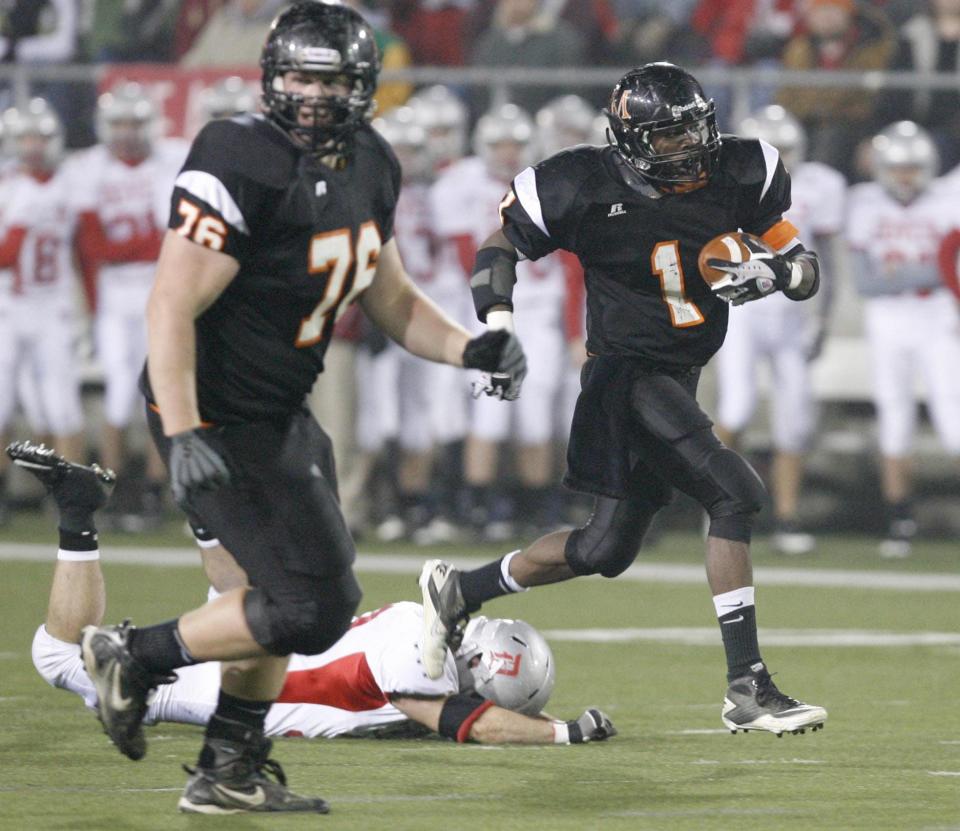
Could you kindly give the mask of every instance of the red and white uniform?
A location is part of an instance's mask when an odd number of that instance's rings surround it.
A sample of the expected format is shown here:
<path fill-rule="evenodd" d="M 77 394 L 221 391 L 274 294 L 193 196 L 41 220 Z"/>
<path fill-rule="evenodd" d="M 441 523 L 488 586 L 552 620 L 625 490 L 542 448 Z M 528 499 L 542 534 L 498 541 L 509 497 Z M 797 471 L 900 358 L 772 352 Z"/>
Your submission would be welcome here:
<path fill-rule="evenodd" d="M 504 441 L 513 433 L 522 444 L 542 444 L 557 434 L 556 414 L 559 394 L 567 364 L 564 318 L 569 268 L 579 269 L 579 264 L 573 256 L 556 252 L 534 262 L 521 260 L 516 267 L 517 279 L 513 293 L 515 329 L 528 359 L 528 372 L 520 398 L 514 402 L 504 402 L 483 396 L 473 403 L 470 432 L 489 441 Z M 480 244 L 501 226 L 498 207 L 510 184 L 490 175 L 481 157 L 468 157 L 450 166 L 438 179 L 431 192 L 434 228 L 451 271 L 458 271 L 463 293 L 469 298 L 468 284 L 475 254 Z M 471 328 L 477 332 L 484 331 L 471 309 Z"/>
<path fill-rule="evenodd" d="M 422 623 L 422 606 L 402 601 L 357 617 L 345 635 L 327 651 L 315 656 L 292 655 L 282 693 L 267 715 L 265 734 L 330 738 L 342 735 L 360 735 L 390 724 L 405 721 L 407 717 L 388 702 L 391 693 L 436 697 L 453 695 L 460 691 L 455 661 L 449 651 L 442 676 L 434 681 L 427 677 L 420 662 L 419 647 Z M 219 664 L 214 662 L 177 669 L 178 681 L 158 688 L 157 695 L 147 712 L 146 723 L 171 722 L 206 724 L 216 707 L 220 684 Z M 96 706 L 96 693 L 84 669 L 79 646 L 52 638 L 42 625 L 35 634 L 32 652 L 35 668 L 49 684 L 81 695 L 89 709 Z"/>
<path fill-rule="evenodd" d="M 430 419 L 424 415 L 430 412 L 440 366 L 413 355 L 392 341 L 377 356 L 361 349 L 357 357 L 358 399 L 357 441 L 362 450 L 377 453 L 388 439 L 396 438 L 403 449 L 415 452 L 425 452 L 433 446 L 435 438 Z M 440 302 L 434 295 L 438 288 L 433 261 L 433 239 L 430 223 L 427 184 L 405 182 L 399 196 L 395 217 L 394 234 L 406 271 L 425 294 Z"/>
<path fill-rule="evenodd" d="M 96 284 L 97 310 L 95 328 L 97 354 L 106 382 L 105 417 L 110 426 L 123 427 L 129 422 L 137 398 L 137 380 L 146 355 L 145 309 L 152 283 L 159 244 L 167 225 L 170 198 L 176 177 L 185 160 L 189 145 L 181 139 L 163 139 L 156 142 L 149 156 L 137 164 L 129 164 L 118 159 L 103 144 L 74 155 L 71 164 L 76 165 L 82 241 L 91 258 L 101 262 Z"/>
<path fill-rule="evenodd" d="M 801 452 L 808 442 L 815 419 L 807 354 L 811 332 L 811 305 L 790 300 L 780 291 L 762 299 L 731 308 L 727 335 L 717 358 L 719 400 L 717 420 L 721 426 L 738 433 L 747 426 L 756 408 L 759 362 L 766 359 L 771 369 L 770 387 L 772 391 L 771 428 L 774 448 L 787 452 Z M 799 164 L 792 174 L 792 206 L 785 216 L 798 230 L 798 238 L 809 245 L 818 237 L 831 237 L 841 232 L 844 222 L 845 179 L 838 171 L 818 161 Z M 834 275 L 826 274 L 824 280 L 834 279 Z"/>
<path fill-rule="evenodd" d="M 944 236 L 960 224 L 960 201 L 955 190 L 934 184 L 906 206 L 889 196 L 878 183 L 865 183 L 851 188 L 847 234 L 857 286 L 864 299 L 865 326 L 873 363 L 874 398 L 878 413 L 879 441 L 883 455 L 897 457 L 909 454 L 916 426 L 915 379 L 922 379 L 934 427 L 949 454 L 960 455 L 960 317 L 956 298 L 942 285 L 937 259 Z"/>
<path fill-rule="evenodd" d="M 0 202 L 4 216 L 0 233 L 0 268 L 8 270 L 0 303 L 0 383 L 8 393 L 0 397 L 0 430 L 9 423 L 15 401 L 15 389 L 24 390 L 23 405 L 32 430 L 67 436 L 83 428 L 75 352 L 79 288 L 73 264 L 74 240 L 77 222 L 71 196 L 76 185 L 65 165 L 48 178 L 38 178 L 26 172 L 9 172 L 0 182 Z"/>

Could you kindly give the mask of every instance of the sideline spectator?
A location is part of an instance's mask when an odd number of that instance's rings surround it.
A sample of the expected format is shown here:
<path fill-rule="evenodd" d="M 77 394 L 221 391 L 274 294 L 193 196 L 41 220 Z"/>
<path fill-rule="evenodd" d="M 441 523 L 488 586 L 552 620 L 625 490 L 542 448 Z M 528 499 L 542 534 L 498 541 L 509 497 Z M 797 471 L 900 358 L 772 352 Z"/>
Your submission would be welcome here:
<path fill-rule="evenodd" d="M 280 7 L 284 4 L 283 0 L 230 0 L 209 18 L 180 62 L 185 67 L 218 66 L 258 66 L 261 51 L 272 21 Z"/>
<path fill-rule="evenodd" d="M 461 66 L 467 63 L 465 45 L 468 41 L 465 30 L 465 24 L 469 13 L 476 5 L 477 0 L 394 0 L 392 11 L 393 30 L 409 44 L 413 62 L 420 65 Z"/>
<path fill-rule="evenodd" d="M 86 37 L 86 53 L 93 62 L 168 62 L 171 58 L 173 28 L 180 5 L 180 0 L 94 0 L 89 31 Z"/>
<path fill-rule="evenodd" d="M 876 8 L 858 5 L 852 0 L 810 0 L 804 7 L 800 31 L 787 44 L 783 53 L 784 69 L 797 70 L 823 69 L 864 71 L 888 68 L 895 44 L 895 31 L 886 16 Z M 783 87 L 778 96 L 778 102 L 789 108 L 803 124 L 809 135 L 809 156 L 849 173 L 853 147 L 870 132 L 875 96 L 861 88 L 824 87 Z"/>
<path fill-rule="evenodd" d="M 901 37 L 890 69 L 926 72 L 960 72 L 960 0 L 930 0 L 925 10 L 913 16 L 901 29 Z M 912 92 L 891 91 L 880 99 L 878 122 L 885 123 L 908 118 L 922 124 L 930 133 L 938 148 L 944 168 L 951 168 L 960 162 L 960 93 L 956 90 L 937 90 L 923 89 Z"/>
<path fill-rule="evenodd" d="M 491 25 L 480 37 L 473 53 L 471 63 L 478 66 L 498 67 L 506 72 L 508 67 L 569 68 L 584 65 L 585 41 L 572 25 L 550 13 L 545 7 L 544 0 L 498 0 Z M 512 101 L 527 111 L 536 111 L 558 93 L 555 86 L 525 86 L 513 87 L 510 97 Z M 483 92 L 477 92 L 473 104 L 475 111 L 480 112 L 488 109 L 488 96 Z"/>
<path fill-rule="evenodd" d="M 172 53 L 172 60 L 178 63 L 189 50 L 207 23 L 219 9 L 226 5 L 229 0 L 180 0 L 180 7 L 176 19 L 173 36 Z"/>
<path fill-rule="evenodd" d="M 23 64 L 64 64 L 77 60 L 78 54 L 80 24 L 79 3 L 74 0 L 6 0 L 0 4 L 0 62 Z M 59 81 L 32 84 L 31 94 L 44 97 L 57 112 L 66 129 L 66 144 L 70 147 L 89 145 L 94 140 L 91 117 L 94 93 L 90 84 Z M 8 85 L 4 84 L 3 104 L 12 104 Z"/>

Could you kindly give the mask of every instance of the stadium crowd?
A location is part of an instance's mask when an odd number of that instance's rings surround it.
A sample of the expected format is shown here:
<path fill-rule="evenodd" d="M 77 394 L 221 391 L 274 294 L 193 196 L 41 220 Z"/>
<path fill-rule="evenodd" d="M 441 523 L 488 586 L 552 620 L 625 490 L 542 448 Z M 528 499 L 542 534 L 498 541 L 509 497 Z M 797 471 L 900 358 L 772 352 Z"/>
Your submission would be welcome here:
<path fill-rule="evenodd" d="M 141 422 L 137 379 L 146 350 L 143 312 L 168 215 L 170 190 L 189 148 L 182 137 L 165 136 L 163 109 L 145 87 L 124 80 L 122 69 L 107 90 L 61 79 L 35 83 L 30 101 L 12 104 L 3 117 L 3 174 L 0 180 L 0 380 L 9 391 L 0 410 L 0 432 L 10 430 L 17 413 L 68 457 L 94 457 L 120 473 L 114 523 L 131 531 L 154 526 L 168 508 L 160 458 L 130 442 L 128 427 Z M 752 117 L 732 124 L 727 89 L 712 90 L 723 130 L 761 137 L 778 148 L 793 177 L 793 223 L 825 253 L 846 242 L 871 346 L 887 528 L 881 554 L 905 557 L 917 528 L 911 508 L 911 441 L 917 425 L 912 376 L 923 373 L 932 420 L 947 453 L 960 458 L 960 337 L 955 232 L 960 219 L 960 83 L 955 90 L 870 92 L 865 89 L 757 88 L 751 96 Z M 585 356 L 582 272 L 575 258 L 556 255 L 518 265 L 517 328 L 531 367 L 519 402 L 474 398 L 455 369 L 414 359 L 369 325 L 354 306 L 341 319 L 310 405 L 335 441 L 345 515 L 355 533 L 427 543 L 454 541 L 468 534 L 494 540 L 555 526 L 574 505 L 555 487 Z M 639 0 L 350 0 L 374 25 L 385 69 L 419 66 L 557 67 L 634 65 L 664 59 L 692 66 L 759 66 L 788 69 L 957 71 L 960 66 L 960 1 L 834 0 L 685 0 L 667 4 Z M 410 276 L 452 317 L 479 334 L 467 287 L 477 246 L 499 226 L 497 206 L 518 171 L 573 144 L 607 142 L 603 100 L 558 93 L 557 87 L 517 86 L 509 103 L 492 100 L 486 90 L 391 82 L 379 86 L 377 127 L 401 159 L 405 179 L 394 230 Z M 0 11 L 4 60 L 20 64 L 176 64 L 185 69 L 219 69 L 222 81 L 208 80 L 200 98 L 204 120 L 257 109 L 257 86 L 233 70 L 255 66 L 271 19 L 284 4 L 278 0 L 15 1 Z M 718 358 L 720 398 L 714 414 L 722 439 L 735 446 L 755 409 L 754 365 L 769 358 L 776 378 L 772 433 L 776 455 L 772 471 L 776 547 L 786 554 L 811 551 L 813 540 L 798 523 L 804 457 L 816 425 L 808 371 L 829 336 L 829 297 L 813 311 L 753 303 L 732 317 L 730 340 Z M 94 428 L 80 393 L 90 355 L 102 382 L 101 415 Z M 4 474 L 0 472 L 0 523 L 9 511 Z"/>

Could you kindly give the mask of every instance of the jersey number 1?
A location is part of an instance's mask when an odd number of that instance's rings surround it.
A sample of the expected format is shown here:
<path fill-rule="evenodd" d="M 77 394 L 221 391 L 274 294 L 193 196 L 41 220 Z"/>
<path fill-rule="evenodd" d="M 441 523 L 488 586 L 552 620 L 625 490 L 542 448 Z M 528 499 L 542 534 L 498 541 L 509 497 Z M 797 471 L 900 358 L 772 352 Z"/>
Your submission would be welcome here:
<path fill-rule="evenodd" d="M 346 228 L 314 235 L 311 240 L 308 255 L 308 266 L 311 274 L 328 274 L 323 296 L 310 315 L 302 320 L 295 344 L 299 348 L 309 347 L 323 338 L 327 328 L 339 315 L 339 310 L 344 309 L 372 282 L 376 269 L 382 242 L 379 230 L 373 221 L 362 223 L 358 232 L 356 246 L 352 245 L 351 229 Z M 347 279 L 353 266 L 353 280 Z"/>
<path fill-rule="evenodd" d="M 698 325 L 704 322 L 704 318 L 697 305 L 686 297 L 684 289 L 684 275 L 680 260 L 678 240 L 657 243 L 651 256 L 651 268 L 658 277 L 661 283 L 662 296 L 668 307 L 672 325 L 677 328 L 684 328 Z"/>

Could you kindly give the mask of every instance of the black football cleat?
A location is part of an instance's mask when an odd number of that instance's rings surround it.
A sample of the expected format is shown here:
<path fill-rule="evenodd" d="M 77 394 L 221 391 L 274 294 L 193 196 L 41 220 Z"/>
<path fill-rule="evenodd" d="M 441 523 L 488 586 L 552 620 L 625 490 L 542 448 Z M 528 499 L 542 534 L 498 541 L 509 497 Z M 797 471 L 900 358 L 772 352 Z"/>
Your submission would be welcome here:
<path fill-rule="evenodd" d="M 52 496 L 61 512 L 70 511 L 92 513 L 105 505 L 116 482 L 115 473 L 98 465 L 85 466 L 69 462 L 50 448 L 28 441 L 16 441 L 7 446 L 6 452 L 15 464 L 34 475 Z"/>
<path fill-rule="evenodd" d="M 273 743 L 261 736 L 252 736 L 242 742 L 226 739 L 205 738 L 204 756 L 209 753 L 210 765 L 193 767 L 183 766 L 190 776 L 177 807 L 181 812 L 217 815 L 244 813 L 329 813 L 329 804 L 321 798 L 297 796 L 287 788 L 285 775 L 279 763 L 267 757 Z"/>
<path fill-rule="evenodd" d="M 146 742 L 142 727 L 142 723 L 157 685 L 175 682 L 177 676 L 157 674 L 146 669 L 129 651 L 130 636 L 134 628 L 127 620 L 116 626 L 87 626 L 82 630 L 81 653 L 86 671 L 97 692 L 97 713 L 105 732 L 121 753 L 133 760 L 142 759 L 146 752 Z"/>

